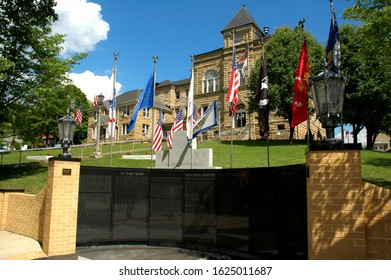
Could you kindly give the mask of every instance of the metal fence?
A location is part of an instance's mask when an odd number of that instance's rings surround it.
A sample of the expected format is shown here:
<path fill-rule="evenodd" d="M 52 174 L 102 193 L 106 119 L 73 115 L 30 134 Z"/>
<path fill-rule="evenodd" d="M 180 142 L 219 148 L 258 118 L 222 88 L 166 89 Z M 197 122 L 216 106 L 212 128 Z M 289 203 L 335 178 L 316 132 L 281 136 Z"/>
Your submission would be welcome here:
<path fill-rule="evenodd" d="M 122 243 L 133 242 L 148 244 L 163 244 L 230 254 L 234 256 L 270 259 L 307 259 L 306 175 L 304 165 L 267 168 L 199 170 L 133 169 L 81 167 L 79 198 L 77 241 L 78 245 Z"/>

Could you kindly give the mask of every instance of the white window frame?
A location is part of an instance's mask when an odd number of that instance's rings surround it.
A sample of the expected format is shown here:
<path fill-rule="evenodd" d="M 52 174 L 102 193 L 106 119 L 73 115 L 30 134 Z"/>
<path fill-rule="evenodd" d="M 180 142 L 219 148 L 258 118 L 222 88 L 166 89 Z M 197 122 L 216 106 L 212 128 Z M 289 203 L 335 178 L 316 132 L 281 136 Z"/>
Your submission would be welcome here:
<path fill-rule="evenodd" d="M 122 107 L 122 110 L 123 116 L 128 116 L 130 111 L 130 105 L 126 105 Z"/>
<path fill-rule="evenodd" d="M 122 135 L 128 135 L 127 128 L 127 124 L 122 124 Z"/>
<path fill-rule="evenodd" d="M 145 124 L 143 124 L 142 127 L 142 134 L 144 137 L 148 137 L 149 135 L 149 125 Z"/>
<path fill-rule="evenodd" d="M 219 81 L 219 77 L 217 71 L 213 70 L 208 70 L 205 74 L 203 81 L 203 89 L 202 87 L 203 93 L 207 93 L 216 92 L 219 90 L 219 85 L 218 87 Z"/>
<path fill-rule="evenodd" d="M 146 118 L 150 118 L 150 112 L 149 108 L 145 108 L 147 109 L 143 109 L 143 116 Z"/>

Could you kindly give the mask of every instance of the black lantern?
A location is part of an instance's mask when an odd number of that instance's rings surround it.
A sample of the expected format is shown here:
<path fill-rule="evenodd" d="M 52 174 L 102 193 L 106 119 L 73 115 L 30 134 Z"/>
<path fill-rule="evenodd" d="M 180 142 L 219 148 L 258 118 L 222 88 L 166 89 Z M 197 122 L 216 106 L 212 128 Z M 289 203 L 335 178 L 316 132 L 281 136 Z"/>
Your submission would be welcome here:
<path fill-rule="evenodd" d="M 311 79 L 310 88 L 314 98 L 317 117 L 320 121 L 322 123 L 322 127 L 326 129 L 327 140 L 335 141 L 334 128 L 338 126 L 340 120 L 342 115 L 343 102 L 344 98 L 345 81 L 342 77 L 330 71 L 326 70 Z"/>
<path fill-rule="evenodd" d="M 71 158 L 71 156 L 68 152 L 69 147 L 73 143 L 73 139 L 76 126 L 76 122 L 72 116 L 71 117 L 73 110 L 74 112 L 74 102 L 72 101 L 69 109 L 66 116 L 59 119 L 58 121 L 59 131 L 59 135 L 61 146 L 63 150 L 63 154 L 58 155 L 61 158 Z"/>

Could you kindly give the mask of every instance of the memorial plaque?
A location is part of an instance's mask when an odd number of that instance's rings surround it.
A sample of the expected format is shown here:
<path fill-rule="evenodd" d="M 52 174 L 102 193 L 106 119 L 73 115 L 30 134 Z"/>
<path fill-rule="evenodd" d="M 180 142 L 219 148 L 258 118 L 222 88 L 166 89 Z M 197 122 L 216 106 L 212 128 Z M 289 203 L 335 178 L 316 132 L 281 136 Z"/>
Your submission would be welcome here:
<path fill-rule="evenodd" d="M 147 241 L 148 239 L 149 198 L 149 172 L 145 170 L 116 170 L 115 183 L 115 191 L 113 221 L 113 236 L 114 240 L 141 241 Z"/>
<path fill-rule="evenodd" d="M 216 173 L 215 171 L 211 171 L 207 172 L 203 171 L 191 171 L 187 170 L 185 176 L 185 188 L 184 227 L 184 240 L 188 243 L 202 245 L 216 245 L 216 226 L 215 203 L 215 195 Z"/>

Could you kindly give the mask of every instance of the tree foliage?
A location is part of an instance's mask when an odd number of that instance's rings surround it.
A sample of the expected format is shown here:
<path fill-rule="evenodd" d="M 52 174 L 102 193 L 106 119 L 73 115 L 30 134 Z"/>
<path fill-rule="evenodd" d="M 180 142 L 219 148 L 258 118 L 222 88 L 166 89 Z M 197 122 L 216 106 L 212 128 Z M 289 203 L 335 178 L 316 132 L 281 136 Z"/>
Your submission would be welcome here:
<path fill-rule="evenodd" d="M 390 134 L 391 130 L 391 102 L 389 95 L 391 88 L 391 23 L 389 19 L 391 18 L 391 5 L 389 0 L 357 0 L 354 6 L 345 10 L 344 17 L 357 20 L 362 21 L 363 25 L 359 27 L 342 27 L 340 35 L 342 47 L 346 53 L 342 55 L 343 63 L 342 68 L 346 68 L 347 90 L 345 91 L 347 112 L 345 122 L 352 122 L 355 133 L 359 131 L 364 125 L 367 131 L 367 149 L 372 149 L 378 133 L 382 131 Z"/>
<path fill-rule="evenodd" d="M 302 29 L 298 27 L 294 29 L 285 26 L 277 29 L 267 41 L 265 44 L 265 56 L 267 61 L 268 75 L 269 108 L 281 117 L 287 119 L 291 122 L 292 114 L 293 86 L 303 41 L 303 33 Z M 307 41 L 307 48 L 309 56 L 309 63 L 310 73 L 314 75 L 321 71 L 324 53 L 324 48 L 310 33 L 306 32 L 304 34 Z M 255 93 L 259 77 L 260 68 L 262 61 L 262 57 L 257 62 L 250 74 L 249 81 L 249 85 L 250 89 L 254 94 L 250 96 L 250 107 L 252 111 L 257 111 L 258 105 L 254 99 Z M 293 129 L 291 129 L 291 138 L 293 134 Z"/>
<path fill-rule="evenodd" d="M 55 4 L 55 0 L 0 0 L 0 54 L 2 66 L 0 68 L 0 105 L 2 109 L 0 113 L 0 122 L 6 121 L 10 116 L 10 109 L 13 109 L 15 104 L 25 97 L 37 84 L 36 74 L 42 60 L 53 54 L 46 52 L 41 43 L 46 40 L 50 33 L 50 23 L 58 18 L 53 8 Z M 9 64 L 6 67 L 3 63 Z"/>
<path fill-rule="evenodd" d="M 72 57 L 64 58 L 59 57 L 64 39 L 62 35 L 51 33 L 51 25 L 57 18 L 54 8 L 56 0 L 0 0 L 0 22 L 2 27 L 0 35 L 0 106 L 5 109 L 0 111 L 0 127 L 8 127 L 26 142 L 34 143 L 41 142 L 42 135 L 56 135 L 58 130 L 57 125 L 57 119 L 65 115 L 70 96 L 75 95 L 76 89 L 68 87 L 69 81 L 67 74 L 73 65 L 86 56 L 86 54 L 76 54 Z M 85 101 L 79 97 L 79 102 Z"/>

